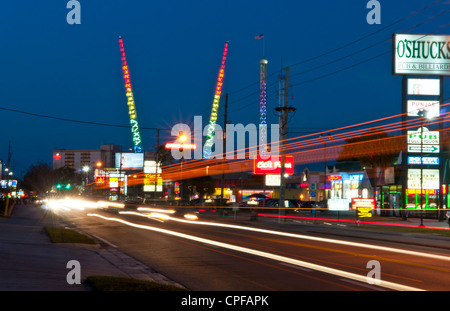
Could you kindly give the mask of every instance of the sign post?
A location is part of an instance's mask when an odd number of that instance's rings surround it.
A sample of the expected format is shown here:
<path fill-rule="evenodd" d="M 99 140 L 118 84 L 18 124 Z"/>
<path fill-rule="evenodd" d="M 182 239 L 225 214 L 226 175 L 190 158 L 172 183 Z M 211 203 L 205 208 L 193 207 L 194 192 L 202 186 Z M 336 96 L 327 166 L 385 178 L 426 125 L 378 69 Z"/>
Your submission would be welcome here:
<path fill-rule="evenodd" d="M 443 128 L 443 121 L 433 122 L 433 129 L 420 128 L 416 131 L 407 131 L 409 120 L 420 118 L 422 123 L 431 118 L 438 118 L 443 104 L 443 98 L 444 76 L 450 76 L 450 35 L 406 34 L 393 34 L 392 47 L 392 75 L 403 75 L 402 90 L 402 135 L 407 137 L 407 149 L 403 152 L 401 165 L 402 173 L 402 207 L 411 207 L 412 201 L 408 202 L 408 187 L 413 185 L 417 186 L 418 171 L 424 175 L 424 187 L 434 187 L 435 191 L 441 189 L 443 185 L 443 172 L 446 161 L 442 157 L 442 135 L 438 134 Z M 442 209 L 444 203 L 442 191 L 437 191 L 436 198 Z M 427 175 L 427 171 L 433 166 L 439 165 L 439 169 L 431 175 Z M 439 219 L 443 219 L 444 213 L 439 212 Z M 423 207 L 423 201 L 418 206 Z M 403 213 L 405 220 L 407 214 Z M 426 185 L 432 181 L 432 185 Z M 429 158 L 434 160 L 425 160 Z M 431 153 L 432 157 L 428 157 Z"/>

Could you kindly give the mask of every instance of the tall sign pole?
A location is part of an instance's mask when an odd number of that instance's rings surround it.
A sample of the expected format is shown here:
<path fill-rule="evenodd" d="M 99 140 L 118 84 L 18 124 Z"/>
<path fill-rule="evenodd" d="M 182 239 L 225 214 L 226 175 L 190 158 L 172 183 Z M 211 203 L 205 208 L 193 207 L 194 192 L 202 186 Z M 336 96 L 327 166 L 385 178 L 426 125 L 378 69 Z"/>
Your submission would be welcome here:
<path fill-rule="evenodd" d="M 412 208 L 412 203 L 409 194 L 414 194 L 415 209 L 420 208 L 422 220 L 424 205 L 426 209 L 429 204 L 429 196 L 433 195 L 439 209 L 438 214 L 439 219 L 443 220 L 443 209 L 445 201 L 443 191 L 445 187 L 444 180 L 444 167 L 446 162 L 443 156 L 443 122 L 440 114 L 444 96 L 443 97 L 444 76 L 450 76 L 450 35 L 409 34 L 393 34 L 392 43 L 392 61 L 393 67 L 392 74 L 397 75 L 403 75 L 402 88 L 402 137 L 406 137 L 406 147 L 402 155 L 402 194 L 403 216 L 406 220 L 406 208 Z M 430 124 L 428 125 L 437 129 L 432 140 L 431 132 L 427 134 L 428 129 L 424 127 L 425 115 L 427 119 L 434 118 L 439 118 L 438 126 Z M 421 116 L 421 127 L 408 132 L 409 126 L 408 121 Z M 431 161 L 437 157 L 438 163 Z M 420 140 L 420 145 L 417 144 L 417 136 Z M 418 162 L 409 160 L 419 158 Z M 420 185 L 418 185 L 418 176 L 420 176 Z M 423 195 L 425 191 L 425 202 L 423 202 Z M 423 167 L 426 166 L 426 175 Z M 420 197 L 420 203 L 416 203 Z"/>
<path fill-rule="evenodd" d="M 214 97 L 210 118 L 209 123 L 207 129 L 207 135 L 205 145 L 203 151 L 203 158 L 210 158 L 212 153 L 212 146 L 214 143 L 215 127 L 217 119 L 217 115 L 218 111 L 220 98 L 222 90 L 225 72 L 225 63 L 227 58 L 228 48 L 229 42 L 228 44 L 228 40 L 225 44 L 223 52 L 222 59 L 218 76 L 217 81 Z"/>
<path fill-rule="evenodd" d="M 123 38 L 119 37 L 120 50 L 121 54 L 122 66 L 124 80 L 128 107 L 129 111 L 130 122 L 132 135 L 132 139 L 134 146 L 134 151 L 137 153 L 142 153 L 143 151 L 142 143 L 138 121 L 137 116 L 133 93 L 132 90 L 129 70 L 125 53 Z"/>

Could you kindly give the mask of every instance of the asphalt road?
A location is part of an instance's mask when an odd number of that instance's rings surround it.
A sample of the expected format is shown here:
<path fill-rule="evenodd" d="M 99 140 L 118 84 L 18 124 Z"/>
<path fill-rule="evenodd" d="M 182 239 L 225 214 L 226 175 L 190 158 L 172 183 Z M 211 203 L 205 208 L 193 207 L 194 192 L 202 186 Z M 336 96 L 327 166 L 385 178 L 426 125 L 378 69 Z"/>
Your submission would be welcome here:
<path fill-rule="evenodd" d="M 189 223 L 155 217 L 150 218 L 135 214 L 108 212 L 99 209 L 79 210 L 57 210 L 57 212 L 70 224 L 133 257 L 173 280 L 194 291 L 371 291 L 400 290 L 450 290 L 450 270 L 448 266 L 450 259 L 450 252 L 446 250 L 376 241 L 365 242 L 361 244 L 351 245 L 347 242 L 362 243 L 361 239 L 349 237 L 334 237 L 328 234 L 326 230 L 299 225 L 289 229 L 296 236 L 287 236 L 272 232 L 265 232 L 203 224 L 201 219 Z M 226 224 L 237 224 L 231 221 Z"/>

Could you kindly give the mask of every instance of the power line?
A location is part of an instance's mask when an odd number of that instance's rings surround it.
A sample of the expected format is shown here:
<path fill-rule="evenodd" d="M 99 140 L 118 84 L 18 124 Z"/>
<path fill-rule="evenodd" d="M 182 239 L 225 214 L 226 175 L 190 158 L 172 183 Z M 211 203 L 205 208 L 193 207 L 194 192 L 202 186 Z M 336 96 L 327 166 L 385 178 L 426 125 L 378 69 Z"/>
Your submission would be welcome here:
<path fill-rule="evenodd" d="M 46 118 L 69 122 L 86 124 L 104 126 L 114 127 L 127 128 L 131 128 L 131 126 L 129 125 L 110 124 L 88 121 L 71 119 L 53 116 L 34 113 L 20 110 L 2 107 L 0 107 L 0 110 L 2 110 L 24 114 L 33 116 L 37 117 Z M 141 127 L 141 129 L 150 130 L 167 130 L 165 129 L 155 128 L 149 127 Z"/>
<path fill-rule="evenodd" d="M 353 41 L 345 44 L 339 47 L 310 58 L 305 60 L 300 61 L 289 66 L 292 67 L 312 61 L 331 54 L 336 52 L 363 40 L 372 36 L 393 26 L 418 14 L 438 4 L 444 0 L 439 0 L 414 12 L 409 15 L 402 18 L 380 29 Z M 231 94 L 238 93 L 254 85 L 260 83 L 257 81 L 239 89 L 228 93 Z M 268 75 L 268 78 L 278 73 L 278 71 Z M 253 93 L 244 97 L 246 98 L 255 94 Z"/>

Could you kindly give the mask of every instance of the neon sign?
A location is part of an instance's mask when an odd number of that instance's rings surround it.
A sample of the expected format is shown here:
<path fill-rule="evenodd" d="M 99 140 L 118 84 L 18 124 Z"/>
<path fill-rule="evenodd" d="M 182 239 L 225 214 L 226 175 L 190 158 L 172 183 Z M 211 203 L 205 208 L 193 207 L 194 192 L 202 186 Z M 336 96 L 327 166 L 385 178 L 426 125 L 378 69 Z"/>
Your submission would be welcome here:
<path fill-rule="evenodd" d="M 281 174 L 281 157 L 277 156 L 273 156 L 265 160 L 258 156 L 255 156 L 253 162 L 253 174 Z M 294 160 L 293 156 L 285 156 L 285 174 L 293 175 L 294 171 Z"/>

